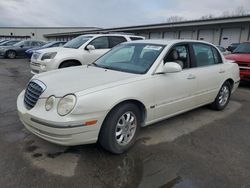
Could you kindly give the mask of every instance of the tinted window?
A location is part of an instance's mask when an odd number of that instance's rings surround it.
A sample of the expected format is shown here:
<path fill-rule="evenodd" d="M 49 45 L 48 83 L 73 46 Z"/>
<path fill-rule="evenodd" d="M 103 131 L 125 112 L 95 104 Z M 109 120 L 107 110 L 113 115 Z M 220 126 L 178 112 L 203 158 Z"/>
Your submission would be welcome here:
<path fill-rule="evenodd" d="M 137 37 L 130 37 L 130 38 L 132 41 L 137 40 L 143 40 L 143 38 Z"/>
<path fill-rule="evenodd" d="M 195 56 L 197 67 L 212 65 L 217 64 L 221 62 L 220 60 L 221 58 L 216 49 L 216 54 L 213 53 L 214 50 L 211 50 L 214 48 L 209 45 L 203 44 L 193 44 L 193 48 L 195 55 Z"/>
<path fill-rule="evenodd" d="M 107 37 L 99 37 L 95 39 L 89 43 L 89 45 L 93 45 L 95 48 L 96 49 L 108 49 L 109 47 L 109 42 Z"/>
<path fill-rule="evenodd" d="M 31 46 L 31 41 L 24 41 L 23 45 L 24 47 L 28 47 Z"/>
<path fill-rule="evenodd" d="M 217 64 L 222 63 L 222 59 L 221 56 L 216 48 L 212 47 L 212 49 L 214 56 L 215 64 Z"/>
<path fill-rule="evenodd" d="M 31 42 L 31 46 L 39 46 L 41 44 L 39 42 L 33 41 Z"/>
<path fill-rule="evenodd" d="M 124 42 L 128 41 L 123 37 L 119 37 L 113 36 L 115 37 L 109 37 L 110 47 L 111 48 L 112 48 L 117 45 L 123 42 Z"/>
<path fill-rule="evenodd" d="M 250 54 L 250 43 L 243 43 L 239 45 L 233 52 L 234 53 L 235 53 Z"/>

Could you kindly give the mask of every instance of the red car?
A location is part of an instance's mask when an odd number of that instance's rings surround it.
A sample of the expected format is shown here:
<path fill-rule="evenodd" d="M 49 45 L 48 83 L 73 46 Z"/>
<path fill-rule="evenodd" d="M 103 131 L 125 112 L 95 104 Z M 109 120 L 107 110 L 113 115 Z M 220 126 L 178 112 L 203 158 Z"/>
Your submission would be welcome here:
<path fill-rule="evenodd" d="M 232 54 L 224 56 L 226 57 L 226 59 L 232 60 L 239 65 L 240 69 L 240 72 L 241 80 L 250 81 L 250 42 L 246 42 L 241 44 L 232 52 Z"/>

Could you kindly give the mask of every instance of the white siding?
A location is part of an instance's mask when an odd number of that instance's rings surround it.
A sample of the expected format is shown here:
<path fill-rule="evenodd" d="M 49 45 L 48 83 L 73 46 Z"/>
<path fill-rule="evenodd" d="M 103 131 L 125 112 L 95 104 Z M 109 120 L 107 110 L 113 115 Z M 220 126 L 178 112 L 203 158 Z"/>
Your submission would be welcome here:
<path fill-rule="evenodd" d="M 192 39 L 193 35 L 193 32 L 191 31 L 181 31 L 180 34 L 180 39 Z"/>
<path fill-rule="evenodd" d="M 220 45 L 224 47 L 228 47 L 230 44 L 234 43 L 238 43 L 240 42 L 241 28 L 224 28 L 223 30 L 222 28 L 222 33 L 221 38 Z"/>
<path fill-rule="evenodd" d="M 177 39 L 178 37 L 178 33 L 173 31 L 166 31 L 168 32 L 164 32 L 164 39 Z"/>
<path fill-rule="evenodd" d="M 200 30 L 199 33 L 198 40 L 202 40 L 212 43 L 214 43 L 214 30 L 212 29 L 208 30 Z"/>
<path fill-rule="evenodd" d="M 150 39 L 158 39 L 162 38 L 162 33 L 160 32 L 153 32 L 155 33 L 150 33 Z"/>

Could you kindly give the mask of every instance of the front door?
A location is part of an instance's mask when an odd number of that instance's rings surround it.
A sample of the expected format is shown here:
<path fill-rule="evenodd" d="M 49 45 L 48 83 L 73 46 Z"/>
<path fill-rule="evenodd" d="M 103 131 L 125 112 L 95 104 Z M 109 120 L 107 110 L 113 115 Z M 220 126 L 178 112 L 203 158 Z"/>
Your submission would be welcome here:
<path fill-rule="evenodd" d="M 83 60 L 85 64 L 88 64 L 93 62 L 99 58 L 101 56 L 110 50 L 109 46 L 109 42 L 108 37 L 99 37 L 94 39 L 87 45 L 92 45 L 96 48 L 93 50 L 89 50 L 85 49 L 87 52 L 88 53 L 84 53 L 84 55 Z"/>
<path fill-rule="evenodd" d="M 155 93 L 156 91 L 155 98 L 156 99 L 155 106 L 155 119 L 158 120 L 166 118 L 169 116 L 188 110 L 194 107 L 195 103 L 194 94 L 197 88 L 197 80 L 194 74 L 194 70 L 191 66 L 191 62 L 189 50 L 189 44 L 180 44 L 173 47 L 169 52 L 164 59 L 164 63 L 175 62 L 179 64 L 184 69 L 180 72 L 174 73 L 168 73 L 159 75 L 155 75 Z"/>

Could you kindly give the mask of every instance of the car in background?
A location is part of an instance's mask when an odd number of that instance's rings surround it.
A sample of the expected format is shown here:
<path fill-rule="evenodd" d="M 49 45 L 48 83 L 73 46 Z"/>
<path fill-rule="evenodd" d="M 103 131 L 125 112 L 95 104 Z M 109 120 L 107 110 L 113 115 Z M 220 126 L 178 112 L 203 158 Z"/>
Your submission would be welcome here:
<path fill-rule="evenodd" d="M 231 54 L 231 52 L 227 50 L 227 49 L 221 46 L 216 46 L 224 56 L 225 55 Z"/>
<path fill-rule="evenodd" d="M 25 41 L 21 41 L 17 43 L 12 46 L 4 46 L 0 47 L 0 56 L 5 56 L 3 57 L 13 59 L 16 58 L 18 56 L 25 56 L 25 51 L 31 48 L 38 47 L 43 45 L 46 43 L 43 41 L 31 40 L 27 40 Z"/>
<path fill-rule="evenodd" d="M 248 81 L 250 81 L 250 42 L 245 42 L 241 44 L 233 51 L 233 53 L 224 57 L 227 58 L 225 59 L 232 60 L 239 65 L 240 69 L 240 74 L 241 80 Z"/>
<path fill-rule="evenodd" d="M 239 84 L 239 66 L 234 63 L 228 63 L 216 47 L 210 43 L 191 40 L 147 40 L 140 41 L 126 42 L 116 46 L 93 63 L 88 65 L 68 68 L 62 71 L 56 70 L 34 76 L 23 91 L 19 95 L 17 101 L 18 114 L 25 127 L 34 134 L 50 142 L 62 145 L 78 145 L 99 142 L 106 150 L 119 155 L 133 146 L 139 133 L 140 128 L 205 105 L 209 104 L 213 110 L 223 110 L 229 102 L 231 93 L 235 91 Z"/>
<path fill-rule="evenodd" d="M 93 62 L 112 48 L 117 45 L 124 42 L 135 40 L 135 39 L 140 40 L 144 39 L 144 37 L 136 36 L 132 35 L 114 34 L 90 34 L 84 35 L 79 36 L 68 42 L 62 47 L 54 48 L 50 48 L 36 51 L 31 58 L 30 65 L 32 74 L 36 74 L 56 69 L 64 68 L 74 66 L 89 64 Z"/>
<path fill-rule="evenodd" d="M 1 39 L 3 40 L 0 40 L 0 44 L 9 40 L 3 39 Z"/>
<path fill-rule="evenodd" d="M 63 41 L 51 41 L 53 42 L 48 42 L 48 43 L 40 47 L 32 48 L 25 51 L 26 56 L 29 58 L 31 58 L 33 53 L 34 53 L 34 51 L 40 50 L 42 49 L 56 47 L 60 47 L 62 46 L 67 42 Z"/>
<path fill-rule="evenodd" d="M 0 43 L 0 47 L 3 46 L 12 46 L 17 43 L 21 41 L 19 40 L 10 40 L 8 41 L 7 41 Z"/>
<path fill-rule="evenodd" d="M 240 44 L 241 43 L 232 43 L 231 45 L 227 47 L 227 49 L 229 52 L 233 52 Z"/>

